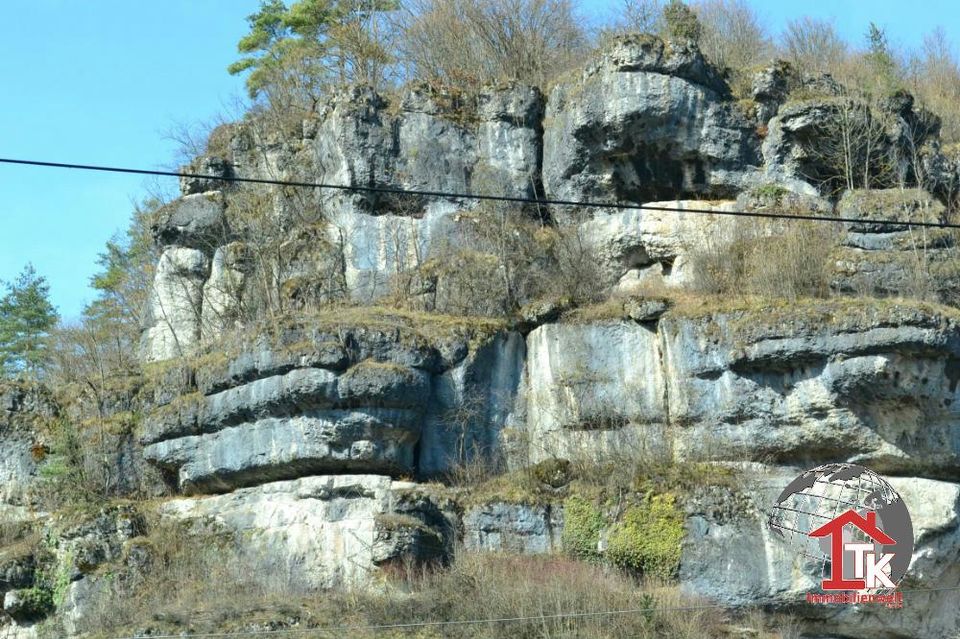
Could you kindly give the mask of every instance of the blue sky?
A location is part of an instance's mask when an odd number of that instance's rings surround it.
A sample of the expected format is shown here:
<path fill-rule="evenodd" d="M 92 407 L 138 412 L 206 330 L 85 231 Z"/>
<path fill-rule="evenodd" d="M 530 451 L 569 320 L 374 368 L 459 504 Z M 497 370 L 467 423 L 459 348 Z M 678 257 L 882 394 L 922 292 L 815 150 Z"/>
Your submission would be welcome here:
<path fill-rule="evenodd" d="M 152 168 L 170 168 L 177 145 L 163 136 L 176 123 L 198 123 L 230 109 L 242 92 L 242 80 L 228 75 L 224 68 L 235 59 L 235 43 L 246 31 L 245 17 L 257 8 L 258 0 L 10 0 L 0 24 L 0 56 L 4 89 L 0 105 L 0 157 L 6 157 Z M 133 202 L 147 196 L 149 184 L 138 177 L 0 165 L 0 280 L 11 280 L 29 261 L 50 281 L 53 301 L 65 318 L 75 318 L 92 295 L 87 285 L 105 241 L 127 224 Z M 871 19 L 886 28 L 893 44 L 915 47 L 925 33 L 942 23 L 951 38 L 959 40 L 960 3 L 944 1 L 905 2 L 894 0 L 752 0 L 768 26 L 777 32 L 788 19 L 806 14 L 834 19 L 841 34 L 859 43 Z M 596 16 L 607 15 L 619 5 L 619 0 L 583 1 L 584 12 Z M 174 179 L 159 183 L 171 192 L 176 187 Z"/>

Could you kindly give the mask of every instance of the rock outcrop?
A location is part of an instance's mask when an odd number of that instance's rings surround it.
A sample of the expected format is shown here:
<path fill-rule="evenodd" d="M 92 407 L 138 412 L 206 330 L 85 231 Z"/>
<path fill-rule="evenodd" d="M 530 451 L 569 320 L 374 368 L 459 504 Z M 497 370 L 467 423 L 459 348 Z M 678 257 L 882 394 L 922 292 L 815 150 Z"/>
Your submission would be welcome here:
<path fill-rule="evenodd" d="M 759 139 L 752 123 L 738 111 L 723 80 L 707 65 L 698 51 L 647 36 L 619 38 L 583 75 L 558 83 L 549 96 L 544 123 L 543 183 L 548 198 L 636 204 L 649 201 L 694 196 L 717 199 L 732 196 L 748 185 L 760 165 Z"/>
<path fill-rule="evenodd" d="M 203 529 L 235 537 L 240 546 L 240 560 L 255 572 L 297 579 L 301 587 L 312 588 L 357 585 L 367 582 L 376 568 L 393 562 L 401 564 L 405 561 L 426 563 L 447 561 L 453 549 L 455 525 L 453 513 L 417 493 L 416 483 L 392 481 L 389 477 L 372 475 L 310 476 L 238 490 L 225 495 L 169 501 L 161 509 L 161 517 L 196 527 L 198 535 Z"/>
<path fill-rule="evenodd" d="M 920 182 L 917 166 L 902 164 L 905 143 L 920 145 L 933 197 L 918 188 L 846 192 L 837 204 L 820 192 L 837 168 L 821 144 L 849 102 L 830 78 L 804 80 L 779 63 L 755 75 L 750 105 L 734 100 L 724 79 L 693 46 L 630 35 L 613 39 L 587 68 L 558 80 L 547 98 L 538 89 L 514 84 L 487 88 L 474 97 L 417 86 L 392 101 L 367 88 L 351 88 L 281 134 L 254 117 L 219 131 L 215 152 L 191 163 L 180 183 L 183 196 L 159 210 L 151 226 L 159 253 L 141 344 L 144 373 L 131 383 L 122 451 L 100 444 L 95 461 L 112 469 L 111 493 L 145 500 L 143 513 L 131 504 L 77 515 L 81 522 L 40 517 L 38 470 L 51 450 L 39 424 L 57 413 L 43 392 L 20 386 L 0 386 L 0 516 L 32 526 L 0 554 L 0 593 L 19 633 L 55 610 L 66 635 L 75 635 L 93 623 L 95 605 L 140 582 L 160 555 L 147 538 L 170 527 L 190 543 L 217 537 L 251 575 L 281 575 L 307 590 L 371 583 L 380 569 L 442 564 L 455 560 L 455 546 L 473 552 L 567 553 L 677 580 L 682 590 L 734 608 L 756 606 L 798 614 L 816 635 L 865 638 L 949 637 L 959 623 L 953 590 L 921 590 L 960 587 L 960 315 L 952 307 L 880 297 L 915 296 L 955 305 L 960 279 L 953 231 L 911 229 L 905 221 L 945 219 L 944 197 L 960 180 L 936 144 L 936 123 L 901 95 L 861 116 L 883 118 L 876 149 L 903 184 Z M 806 467 L 833 462 L 861 463 L 889 477 L 913 515 L 916 546 L 909 575 L 912 601 L 896 619 L 880 608 L 798 609 L 803 593 L 817 585 L 817 571 L 771 537 L 765 512 L 785 483 Z M 501 245 L 529 242 L 531 253 L 572 237 L 601 303 L 587 307 L 557 286 L 509 300 L 518 318 L 501 320 L 413 312 L 395 301 L 400 281 L 410 301 L 447 294 L 421 267 L 445 261 L 451 250 L 474 251 L 482 216 L 496 218 Z M 771 299 L 704 295 L 704 252 L 734 261 L 766 241 L 779 241 L 782 227 L 731 214 L 742 210 L 843 217 L 829 243 L 827 299 Z M 457 196 L 472 193 L 594 202 L 628 207 L 508 206 Z M 645 564 L 631 534 L 657 516 L 663 556 Z M 316 182 L 345 188 L 299 190 L 230 184 L 230 177 Z M 503 254 L 482 254 L 483 279 L 509 279 Z M 537 275 L 571 266 L 553 255 L 530 254 Z M 130 457 L 146 461 L 163 480 L 145 490 Z M 594 477 L 585 468 L 621 474 L 616 492 Z M 527 237 L 510 225 L 519 218 L 536 228 Z M 478 488 L 457 480 L 472 473 L 484 480 Z M 475 314 L 504 309 L 493 301 Z M 877 172 L 875 187 L 893 179 Z"/>
<path fill-rule="evenodd" d="M 189 492 L 217 492 L 282 479 L 335 472 L 434 475 L 478 451 L 490 452 L 513 405 L 524 350 L 516 335 L 465 321 L 446 329 L 440 324 L 435 340 L 424 339 L 403 316 L 387 316 L 378 325 L 374 318 L 350 327 L 325 322 L 285 330 L 279 343 L 261 343 L 254 352 L 240 350 L 232 357 L 204 364 L 197 374 L 198 392 L 178 398 L 148 415 L 141 440 L 146 458 L 164 470 L 179 489 Z"/>

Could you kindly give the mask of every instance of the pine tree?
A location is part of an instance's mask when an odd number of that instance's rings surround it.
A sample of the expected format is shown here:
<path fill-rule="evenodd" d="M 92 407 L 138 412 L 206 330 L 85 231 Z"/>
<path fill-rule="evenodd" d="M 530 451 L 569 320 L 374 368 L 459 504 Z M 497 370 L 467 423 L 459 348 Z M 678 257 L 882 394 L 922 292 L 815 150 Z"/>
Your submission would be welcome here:
<path fill-rule="evenodd" d="M 379 17 L 399 8 L 397 0 L 298 0 L 288 7 L 282 0 L 262 0 L 259 11 L 247 17 L 251 31 L 238 42 L 238 51 L 245 56 L 229 66 L 228 71 L 233 75 L 249 72 L 246 83 L 251 99 L 274 90 L 316 102 L 326 86 L 354 82 L 376 86 L 383 81 L 386 67 L 394 60 L 379 37 Z"/>
<path fill-rule="evenodd" d="M 6 284 L 7 293 L 0 301 L 0 375 L 9 377 L 24 374 L 36 376 L 41 373 L 48 356 L 47 342 L 51 331 L 57 323 L 58 317 L 55 309 L 49 301 L 49 286 L 44 277 L 38 275 L 32 265 L 28 264 L 14 282 Z"/>

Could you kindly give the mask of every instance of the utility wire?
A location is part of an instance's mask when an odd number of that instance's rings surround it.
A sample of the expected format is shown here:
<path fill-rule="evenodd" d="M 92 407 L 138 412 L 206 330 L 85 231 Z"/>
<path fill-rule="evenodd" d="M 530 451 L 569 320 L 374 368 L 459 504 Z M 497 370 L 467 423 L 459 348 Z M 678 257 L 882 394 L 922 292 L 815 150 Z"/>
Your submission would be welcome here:
<path fill-rule="evenodd" d="M 530 198 L 515 196 L 440 191 L 357 185 L 349 185 L 230 176 L 226 177 L 217 175 L 155 170 L 5 158 L 0 158 L 0 164 L 4 164 L 91 171 L 153 176 L 204 179 L 223 182 L 244 183 L 357 192 L 366 192 L 406 196 L 429 197 L 551 206 L 566 206 L 618 210 L 633 210 L 701 214 L 770 219 L 799 220 L 838 223 L 851 223 L 914 227 L 960 229 L 960 223 L 916 221 L 905 221 L 889 219 L 870 219 L 803 214 L 793 214 L 751 211 L 733 211 L 644 204 L 632 204 L 544 198 Z"/>
<path fill-rule="evenodd" d="M 700 610 L 742 608 L 747 606 L 732 606 L 728 604 L 703 604 L 677 607 L 653 607 L 586 612 L 571 612 L 540 615 L 460 620 L 441 620 L 386 624 L 320 626 L 312 628 L 284 628 L 272 630 L 254 630 L 189 634 L 135 635 L 120 637 L 115 639 L 181 639 L 185 637 L 189 639 L 226 639 L 234 637 L 249 637 L 287 635 L 314 633 L 320 634 L 378 630 L 390 630 L 432 627 L 459 626 L 561 619 L 595 618 L 599 617 L 662 612 L 688 612 Z M 900 593 L 922 593 L 960 590 L 960 586 L 901 590 Z M 760 605 L 767 602 L 760 600 L 750 605 Z"/>
<path fill-rule="evenodd" d="M 748 211 L 737 211 L 674 207 L 658 205 L 645 205 L 544 198 L 528 198 L 513 196 L 354 185 L 346 185 L 217 175 L 32 160 L 0 158 L 0 164 L 55 168 L 152 176 L 203 179 L 224 182 L 245 183 L 358 192 L 369 192 L 407 196 L 430 197 L 552 206 L 568 206 L 617 210 L 632 210 L 717 215 L 771 219 L 800 220 L 837 223 L 855 223 L 915 227 L 960 229 L 960 224 L 955 223 L 872 219 Z M 383 630 L 443 626 L 457 626 L 573 618 L 584 618 L 666 611 L 690 611 L 731 607 L 723 604 L 661 608 L 654 607 L 590 612 L 573 612 L 544 615 L 462 620 L 444 620 L 374 625 L 346 625 L 309 628 L 294 628 L 271 630 L 204 633 L 185 635 L 198 639 L 281 635 L 286 634 L 323 633 L 369 630 Z M 902 590 L 902 594 L 960 590 L 958 586 L 954 587 Z M 178 639 L 185 634 L 171 635 L 149 635 L 149 639 Z M 117 639 L 140 639 L 136 635 Z"/>

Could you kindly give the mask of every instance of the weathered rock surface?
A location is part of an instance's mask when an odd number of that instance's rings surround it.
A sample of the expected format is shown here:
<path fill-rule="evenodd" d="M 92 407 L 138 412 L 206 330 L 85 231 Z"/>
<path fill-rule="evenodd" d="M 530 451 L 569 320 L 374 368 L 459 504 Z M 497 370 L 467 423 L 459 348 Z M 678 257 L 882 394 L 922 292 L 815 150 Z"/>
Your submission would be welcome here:
<path fill-rule="evenodd" d="M 176 521 L 193 522 L 199 532 L 206 530 L 233 535 L 243 542 L 240 547 L 243 557 L 258 574 L 284 576 L 303 586 L 315 588 L 364 583 L 377 566 L 394 561 L 403 562 L 405 557 L 421 561 L 442 561 L 452 549 L 454 527 L 443 507 L 416 493 L 414 483 L 392 481 L 389 477 L 373 475 L 339 475 L 310 477 L 239 490 L 226 495 L 171 501 L 163 505 L 162 516 Z"/>
<path fill-rule="evenodd" d="M 174 246 L 196 249 L 212 254 L 214 249 L 228 242 L 230 235 L 225 213 L 226 204 L 222 193 L 218 191 L 187 195 L 162 208 L 156 213 L 151 225 L 156 243 L 159 247 Z"/>
<path fill-rule="evenodd" d="M 236 328 L 239 324 L 247 277 L 251 269 L 252 257 L 248 246 L 242 243 L 235 242 L 217 248 L 212 259 L 210 275 L 203 287 L 203 297 L 201 317 L 201 337 L 204 342 L 213 342 L 230 328 Z"/>
<path fill-rule="evenodd" d="M 687 534 L 682 553 L 680 577 L 682 587 L 693 594 L 735 605 L 763 602 L 774 609 L 795 610 L 807 592 L 818 590 L 821 566 L 808 562 L 776 539 L 765 525 L 767 511 L 779 493 L 802 469 L 752 467 L 749 476 L 749 492 L 739 496 L 719 489 L 706 489 L 687 503 Z M 944 639 L 951 637 L 959 620 L 954 590 L 910 593 L 910 590 L 960 587 L 960 573 L 955 568 L 960 546 L 957 519 L 960 514 L 960 484 L 908 477 L 889 479 L 904 500 L 913 521 L 915 544 L 903 609 L 891 610 L 881 605 L 841 606 L 804 606 L 800 612 L 810 625 L 807 632 L 869 638 L 894 637 L 898 638 L 925 637 Z"/>
<path fill-rule="evenodd" d="M 740 221 L 736 218 L 709 214 L 710 211 L 724 211 L 737 210 L 734 202 L 672 201 L 648 203 L 649 208 L 599 215 L 580 224 L 577 232 L 595 257 L 607 284 L 615 284 L 620 291 L 629 292 L 647 287 L 679 287 L 693 285 L 695 276 L 689 258 L 691 252 L 709 243 L 723 245 L 725 238 L 733 233 Z M 684 213 L 682 209 L 693 209 L 699 212 Z M 680 212 L 662 209 L 680 209 Z"/>
<path fill-rule="evenodd" d="M 195 351 L 200 341 L 203 298 L 203 285 L 209 273 L 210 261 L 203 252 L 197 249 L 171 246 L 162 253 L 156 271 L 147 310 L 146 328 L 142 337 L 142 358 L 148 362 L 172 359 L 189 355 Z"/>
<path fill-rule="evenodd" d="M 935 295 L 945 302 L 954 303 L 960 280 L 960 274 L 955 263 L 957 233 L 949 229 L 925 228 L 894 224 L 858 223 L 845 223 L 846 231 L 835 259 L 833 287 L 841 292 L 875 296 L 916 295 Z M 945 220 L 945 207 L 927 193 L 918 189 L 892 189 L 865 191 L 847 191 L 838 204 L 838 215 L 844 218 L 939 223 Z"/>
<path fill-rule="evenodd" d="M 599 456 L 606 450 L 644 450 L 682 458 L 735 460 L 768 458 L 811 465 L 838 460 L 861 462 L 881 472 L 914 472 L 954 478 L 960 475 L 960 435 L 956 401 L 956 372 L 960 334 L 956 318 L 943 312 L 889 303 L 859 305 L 824 301 L 805 308 L 790 307 L 698 314 L 666 313 L 655 326 L 614 319 L 604 323 L 545 325 L 529 334 L 522 398 L 531 461 L 588 451 Z"/>
<path fill-rule="evenodd" d="M 677 454 L 726 459 L 766 457 L 810 465 L 830 460 L 861 462 L 880 472 L 916 472 L 957 478 L 960 460 L 956 398 L 957 320 L 953 315 L 890 303 L 847 306 L 835 302 L 817 305 L 714 315 L 697 319 L 669 318 L 661 321 L 670 421 L 678 427 Z"/>
<path fill-rule="evenodd" d="M 439 488 L 391 480 L 391 476 L 440 477 L 465 463 L 512 469 L 554 459 L 763 461 L 783 467 L 749 466 L 744 490 L 702 486 L 684 501 L 686 533 L 680 567 L 680 583 L 690 591 L 735 606 L 764 602 L 789 611 L 817 577 L 767 533 L 764 509 L 799 468 L 850 460 L 892 476 L 913 514 L 918 544 L 910 574 L 924 587 L 960 584 L 958 503 L 960 472 L 960 317 L 946 308 L 894 302 L 832 300 L 771 303 L 665 302 L 657 289 L 696 289 L 695 250 L 724 254 L 753 220 L 708 214 L 742 209 L 830 214 L 835 208 L 814 188 L 837 177 L 821 144 L 847 104 L 829 77 L 802 86 L 826 98 L 790 99 L 799 80 L 783 65 L 774 64 L 754 77 L 754 105 L 737 105 L 721 75 L 692 47 L 644 36 L 617 38 L 582 72 L 559 81 L 546 101 L 537 89 L 516 85 L 488 89 L 475 100 L 417 86 L 392 104 L 369 89 L 350 89 L 303 122 L 298 140 L 267 132 L 253 117 L 234 127 L 230 142 L 187 168 L 212 177 L 182 179 L 183 197 L 159 211 L 153 230 L 161 250 L 143 337 L 143 358 L 151 362 L 199 353 L 146 391 L 153 402 L 137 435 L 145 456 L 180 494 L 226 493 L 175 499 L 162 505 L 163 518 L 230 535 L 256 573 L 292 575 L 311 588 L 362 583 L 378 565 L 449 560 L 454 539 L 472 551 L 551 552 L 561 549 L 562 504 L 456 501 Z M 476 202 L 454 196 L 394 194 L 392 188 L 649 205 L 641 210 L 500 209 L 512 215 L 534 214 L 577 233 L 599 270 L 597 289 L 625 294 L 588 322 L 561 301 L 529 306 L 517 332 L 470 319 L 471 325 L 346 307 L 231 336 L 240 325 L 253 263 L 250 246 L 236 242 L 227 219 L 252 202 L 274 228 L 286 265 L 274 284 L 295 309 L 302 292 L 324 279 L 322 299 L 376 300 L 394 291 L 396 280 L 447 249 L 470 248 Z M 855 222 L 842 225 L 833 286 L 839 292 L 889 295 L 937 291 L 945 302 L 960 280 L 950 269 L 956 242 L 952 233 Z M 953 591 L 920 594 L 913 610 L 847 609 L 811 615 L 817 633 L 872 638 L 946 637 L 959 623 Z M 937 124 L 896 95 L 883 110 L 878 150 L 906 183 L 916 179 L 901 153 L 907 142 L 918 144 L 937 198 L 956 191 L 957 169 L 932 140 Z M 74 562 L 62 613 L 80 629 L 86 603 L 105 587 L 97 568 L 130 556 L 122 527 L 79 531 L 62 545 Z M 20 404 L 0 392 L 0 477 L 8 507 L 25 510 L 35 469 L 32 435 L 22 425 Z M 943 208 L 921 191 L 848 193 L 836 209 L 841 217 L 913 219 L 942 216 Z M 235 200 L 229 176 L 316 181 L 371 190 L 258 190 L 250 202 Z M 24 556 L 0 560 L 0 591 L 30 587 L 36 569 Z M 921 247 L 933 266 L 919 276 L 907 268 Z M 419 279 L 410 288 L 443 295 Z"/>
<path fill-rule="evenodd" d="M 515 333 L 495 333 L 468 344 L 469 333 L 430 340 L 402 335 L 402 329 L 379 330 L 359 327 L 341 330 L 294 329 L 284 334 L 287 346 L 262 344 L 259 350 L 212 364 L 195 375 L 202 392 L 184 396 L 148 414 L 140 435 L 146 459 L 165 470 L 173 484 L 186 492 L 221 492 L 238 487 L 313 474 L 348 472 L 430 475 L 442 472 L 472 455 L 493 453 L 516 396 L 524 349 L 522 337 Z"/>
<path fill-rule="evenodd" d="M 0 382 L 0 521 L 13 522 L 35 517 L 34 507 L 38 506 L 39 466 L 48 449 L 39 431 L 42 422 L 56 416 L 58 410 L 47 390 L 38 385 L 13 382 Z"/>
<path fill-rule="evenodd" d="M 853 180 L 858 187 L 884 188 L 919 179 L 913 161 L 914 154 L 939 133 L 939 120 L 928 112 L 914 108 L 913 99 L 909 94 L 897 94 L 880 106 L 869 106 L 862 102 L 848 97 L 837 97 L 841 89 L 827 88 L 832 95 L 816 98 L 794 100 L 783 105 L 768 124 L 768 133 L 763 142 L 762 152 L 767 176 L 776 179 L 792 178 L 822 187 L 824 191 L 849 186 L 848 181 Z M 857 141 L 844 152 L 837 142 L 844 136 Z M 869 175 L 869 184 L 864 184 L 865 175 Z M 845 179 L 848 169 L 851 175 Z"/>
<path fill-rule="evenodd" d="M 666 49 L 662 41 L 647 36 L 621 38 L 579 77 L 559 83 L 550 94 L 544 122 L 543 182 L 548 197 L 557 199 L 636 203 L 695 195 L 726 198 L 742 189 L 760 164 L 758 139 L 752 125 L 728 97 L 724 83 L 703 60 L 698 51 L 672 46 Z"/>
<path fill-rule="evenodd" d="M 180 178 L 180 186 L 181 192 L 184 196 L 221 190 L 229 183 L 224 180 L 233 177 L 233 168 L 229 161 L 222 157 L 209 155 L 199 157 L 188 165 L 181 167 L 181 173 L 186 174 Z"/>
<path fill-rule="evenodd" d="M 662 367 L 659 340 L 656 330 L 633 322 L 607 322 L 592 325 L 556 324 L 542 326 L 528 335 L 527 356 L 522 396 L 525 406 L 526 421 L 523 431 L 529 446 L 529 461 L 533 463 L 549 458 L 578 458 L 584 454 L 598 457 L 616 450 L 634 450 L 648 443 L 663 446 L 662 428 L 668 423 L 665 371 Z"/>
<path fill-rule="evenodd" d="M 472 551 L 514 552 L 526 554 L 548 553 L 561 550 L 562 546 L 560 537 L 563 527 L 562 508 L 552 505 L 532 506 L 499 502 L 472 507 L 464 513 L 462 523 L 464 533 L 463 544 L 466 549 Z"/>

